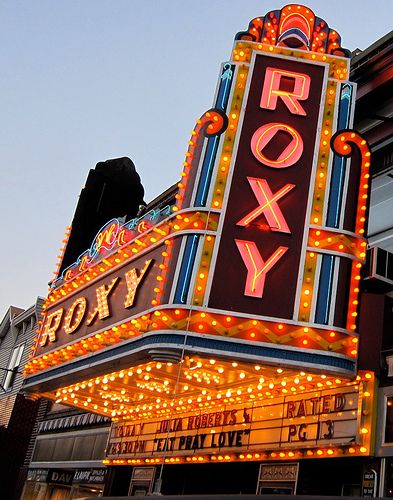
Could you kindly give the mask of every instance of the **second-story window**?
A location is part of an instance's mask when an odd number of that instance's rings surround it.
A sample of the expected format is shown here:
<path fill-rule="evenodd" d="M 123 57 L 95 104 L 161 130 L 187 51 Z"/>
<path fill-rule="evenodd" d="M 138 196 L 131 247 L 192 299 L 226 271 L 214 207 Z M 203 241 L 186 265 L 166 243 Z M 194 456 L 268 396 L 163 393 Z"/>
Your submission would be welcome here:
<path fill-rule="evenodd" d="M 11 389 L 15 381 L 16 376 L 18 372 L 22 357 L 24 348 L 24 343 L 14 348 L 10 359 L 8 364 L 4 381 L 3 388 L 6 392 L 6 390 Z"/>

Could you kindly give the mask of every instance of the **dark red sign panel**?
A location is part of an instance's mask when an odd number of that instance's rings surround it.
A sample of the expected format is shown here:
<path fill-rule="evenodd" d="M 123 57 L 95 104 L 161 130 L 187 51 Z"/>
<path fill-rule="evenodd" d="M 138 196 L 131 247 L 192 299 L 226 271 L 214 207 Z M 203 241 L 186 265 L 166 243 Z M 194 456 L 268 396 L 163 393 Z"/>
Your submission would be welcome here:
<path fill-rule="evenodd" d="M 151 300 L 155 296 L 154 289 L 157 285 L 157 276 L 162 273 L 159 267 L 163 260 L 162 253 L 163 247 L 159 247 L 144 256 L 136 259 L 92 284 L 78 293 L 58 302 L 47 309 L 37 351 L 38 355 L 74 341 L 80 338 L 113 326 L 113 325 L 152 307 Z"/>
<path fill-rule="evenodd" d="M 209 307 L 286 319 L 292 319 L 301 256 L 315 149 L 325 71 L 322 66 L 260 54 L 256 56 L 236 157 L 234 171 L 222 231 L 209 300 Z"/>

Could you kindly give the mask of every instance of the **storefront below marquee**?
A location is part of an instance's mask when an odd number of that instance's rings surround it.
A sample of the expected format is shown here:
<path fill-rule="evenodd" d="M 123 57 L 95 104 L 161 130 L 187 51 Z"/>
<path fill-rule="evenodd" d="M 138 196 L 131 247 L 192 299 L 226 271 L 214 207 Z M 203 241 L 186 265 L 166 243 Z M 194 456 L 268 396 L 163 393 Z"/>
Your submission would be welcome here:
<path fill-rule="evenodd" d="M 365 471 L 375 469 L 377 465 L 369 458 L 358 457 L 350 460 L 346 458 L 331 459 L 271 462 L 225 463 L 206 464 L 194 463 L 184 465 L 163 465 L 161 493 L 165 495 L 241 494 L 323 495 L 340 496 L 361 496 L 363 477 Z M 106 494 L 115 496 L 128 495 L 148 495 L 155 491 L 153 482 L 160 476 L 160 467 L 141 467 L 121 466 L 119 467 L 109 467 Z M 135 474 L 138 478 L 140 470 L 146 470 L 145 479 L 135 480 Z"/>
<path fill-rule="evenodd" d="M 45 500 L 49 499 L 56 500 L 70 500 L 80 498 L 87 498 L 101 496 L 103 492 L 105 479 L 107 471 L 104 467 L 98 468 L 83 468 L 79 469 L 71 468 L 53 468 L 29 469 L 27 478 L 22 498 L 24 500 Z"/>
<path fill-rule="evenodd" d="M 109 427 L 109 418 L 100 415 L 84 412 L 77 413 L 73 409 L 54 404 L 46 414 L 44 419 L 38 424 L 38 433 L 34 441 L 34 447 L 30 464 L 27 473 L 21 500 L 71 500 L 79 498 L 95 497 L 102 495 L 108 470 L 102 463 L 105 453 L 105 448 L 108 437 Z"/>
<path fill-rule="evenodd" d="M 26 492 L 42 490 L 48 495 L 59 494 L 60 498 L 70 500 L 83 489 L 85 496 L 97 489 L 108 495 L 147 495 L 158 489 L 162 494 L 193 494 L 278 492 L 284 494 L 320 494 L 324 491 L 332 495 L 357 494 L 362 483 L 362 474 L 374 466 L 370 461 L 375 413 L 373 403 L 377 383 L 372 372 L 360 371 L 354 380 L 342 376 L 245 362 L 186 354 L 181 360 L 152 360 L 113 372 L 109 372 L 55 389 L 45 395 L 60 404 L 72 404 L 81 408 L 90 407 L 97 413 L 112 419 L 108 440 L 102 443 L 102 464 L 107 470 L 105 484 L 80 484 L 68 473 L 69 484 L 54 484 L 50 473 L 41 481 L 33 477 L 27 482 Z M 37 446 L 35 467 L 41 466 L 46 456 L 46 442 L 52 437 L 51 433 L 41 437 Z M 22 500 L 38 498 L 26 496 Z M 320 469 L 319 480 L 315 474 Z"/>

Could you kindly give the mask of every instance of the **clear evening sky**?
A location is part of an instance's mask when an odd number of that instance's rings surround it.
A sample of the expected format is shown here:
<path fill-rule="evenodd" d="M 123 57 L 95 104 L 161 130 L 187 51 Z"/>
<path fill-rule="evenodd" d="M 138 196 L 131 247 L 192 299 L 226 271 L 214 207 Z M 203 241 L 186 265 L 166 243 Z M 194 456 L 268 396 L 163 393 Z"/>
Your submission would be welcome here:
<path fill-rule="evenodd" d="M 45 295 L 54 269 L 65 228 L 72 220 L 79 193 L 89 170 L 99 161 L 128 155 L 134 162 L 145 187 L 145 200 L 149 201 L 179 179 L 190 134 L 197 118 L 212 105 L 220 64 L 229 58 L 235 32 L 246 29 L 252 18 L 283 7 L 288 2 L 276 0 L 83 0 L 1 0 L 0 5 L 0 77 L 1 101 L 0 168 L 1 258 L 0 321 L 10 304 L 26 308 L 35 302 L 37 295 Z M 343 46 L 350 49 L 365 48 L 392 29 L 393 0 L 308 0 L 307 5 L 341 34 Z"/>

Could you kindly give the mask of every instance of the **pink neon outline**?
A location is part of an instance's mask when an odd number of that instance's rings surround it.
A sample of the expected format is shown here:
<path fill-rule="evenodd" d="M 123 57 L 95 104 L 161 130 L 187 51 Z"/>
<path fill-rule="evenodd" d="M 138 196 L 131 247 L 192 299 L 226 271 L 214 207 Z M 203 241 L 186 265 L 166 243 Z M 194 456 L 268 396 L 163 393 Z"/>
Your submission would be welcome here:
<path fill-rule="evenodd" d="M 260 103 L 260 107 L 265 109 L 274 110 L 276 109 L 278 98 L 281 98 L 284 103 L 292 114 L 306 116 L 307 114 L 304 109 L 298 101 L 301 100 L 303 101 L 308 99 L 311 80 L 310 76 L 306 74 L 282 70 L 274 68 L 268 67 L 265 74 L 265 78 L 262 91 Z M 280 83 L 283 76 L 295 79 L 294 90 L 291 92 L 280 90 Z"/>
<path fill-rule="evenodd" d="M 240 253 L 243 261 L 247 269 L 247 275 L 244 293 L 244 295 L 258 298 L 262 298 L 264 289 L 266 275 L 270 270 L 285 253 L 288 249 L 288 247 L 280 246 L 276 250 L 266 261 L 264 261 L 254 241 L 237 240 L 236 238 L 235 242 Z"/>
<path fill-rule="evenodd" d="M 287 184 L 275 193 L 273 194 L 266 179 L 263 179 L 247 177 L 249 183 L 260 206 L 257 207 L 240 220 L 236 225 L 243 226 L 243 227 L 249 225 L 252 221 L 263 213 L 268 223 L 271 230 L 290 234 L 291 232 L 283 214 L 277 202 L 281 198 L 291 191 L 296 186 L 293 184 Z"/>
<path fill-rule="evenodd" d="M 254 133 L 251 140 L 251 150 L 256 159 L 265 165 L 274 168 L 286 168 L 291 166 L 299 160 L 303 152 L 303 141 L 296 129 L 285 124 L 279 123 L 268 123 L 258 128 Z M 276 133 L 281 130 L 285 131 L 292 135 L 292 140 L 280 155 L 277 160 L 271 160 L 265 157 L 262 153 L 262 151 L 267 144 L 273 139 Z"/>

